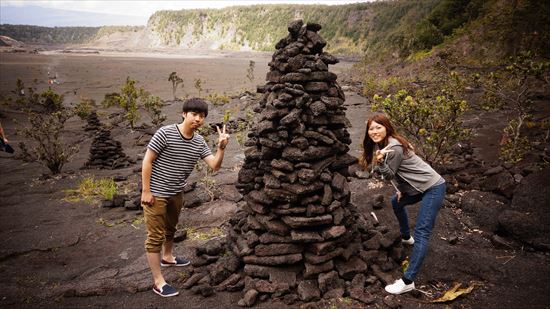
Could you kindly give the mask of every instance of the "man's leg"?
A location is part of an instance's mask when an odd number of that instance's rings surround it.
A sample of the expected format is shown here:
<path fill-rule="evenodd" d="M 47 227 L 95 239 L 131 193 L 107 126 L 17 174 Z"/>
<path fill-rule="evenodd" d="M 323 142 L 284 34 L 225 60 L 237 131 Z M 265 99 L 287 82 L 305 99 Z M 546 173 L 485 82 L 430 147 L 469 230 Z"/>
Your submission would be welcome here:
<path fill-rule="evenodd" d="M 155 197 L 155 203 L 151 206 L 142 204 L 144 211 L 144 216 L 147 228 L 147 238 L 145 242 L 146 255 L 149 266 L 151 270 L 155 286 L 158 288 L 162 288 L 166 283 L 160 269 L 161 251 L 165 238 L 165 218 L 167 199 L 163 198 Z"/>
<path fill-rule="evenodd" d="M 161 272 L 160 262 L 161 262 L 160 252 L 156 253 L 148 252 L 145 254 L 147 255 L 147 259 L 153 278 L 155 286 L 160 289 L 161 288 L 166 284 L 166 282 Z"/>
<path fill-rule="evenodd" d="M 176 195 L 169 198 L 166 209 L 166 222 L 165 237 L 165 241 L 163 245 L 163 253 L 162 257 L 164 261 L 171 263 L 175 263 L 175 257 L 173 253 L 173 239 L 176 231 L 176 227 L 179 220 L 179 216 L 183 205 L 183 192 L 181 192 Z"/>

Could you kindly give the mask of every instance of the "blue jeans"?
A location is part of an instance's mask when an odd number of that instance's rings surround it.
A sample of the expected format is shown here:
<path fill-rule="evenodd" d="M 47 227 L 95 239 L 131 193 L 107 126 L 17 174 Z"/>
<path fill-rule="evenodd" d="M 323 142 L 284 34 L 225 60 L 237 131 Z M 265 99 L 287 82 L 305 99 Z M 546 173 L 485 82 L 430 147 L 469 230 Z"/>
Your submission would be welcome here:
<path fill-rule="evenodd" d="M 399 202 L 397 200 L 397 195 L 394 195 L 391 200 L 394 212 L 399 222 L 400 231 L 403 238 L 408 238 L 410 234 L 407 212 L 404 206 L 414 204 L 420 201 L 420 207 L 413 236 L 415 241 L 412 253 L 410 258 L 409 265 L 404 275 L 405 278 L 413 282 L 420 269 L 427 252 L 429 240 L 439 210 L 442 204 L 446 190 L 446 186 L 444 182 L 443 184 L 431 187 L 423 193 L 411 196 L 403 194 Z"/>

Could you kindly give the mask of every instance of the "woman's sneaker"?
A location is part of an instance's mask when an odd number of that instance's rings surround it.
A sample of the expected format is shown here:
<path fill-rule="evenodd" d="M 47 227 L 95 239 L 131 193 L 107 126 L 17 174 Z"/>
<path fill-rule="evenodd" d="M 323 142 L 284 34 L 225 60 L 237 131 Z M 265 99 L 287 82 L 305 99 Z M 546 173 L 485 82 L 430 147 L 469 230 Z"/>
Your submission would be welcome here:
<path fill-rule="evenodd" d="M 155 286 L 157 285 L 154 285 L 153 290 L 155 293 L 163 297 L 169 297 L 178 295 L 179 293 L 177 290 L 168 284 L 164 284 L 160 289 Z"/>
<path fill-rule="evenodd" d="M 403 244 L 411 245 L 415 244 L 413 243 L 415 242 L 413 237 L 411 236 L 410 235 L 408 239 L 403 239 L 401 240 Z"/>
<path fill-rule="evenodd" d="M 411 284 L 405 284 L 403 280 L 399 279 L 400 280 L 396 280 L 393 284 L 385 286 L 385 291 L 389 293 L 397 295 L 411 291 L 415 289 L 415 285 L 413 281 Z"/>

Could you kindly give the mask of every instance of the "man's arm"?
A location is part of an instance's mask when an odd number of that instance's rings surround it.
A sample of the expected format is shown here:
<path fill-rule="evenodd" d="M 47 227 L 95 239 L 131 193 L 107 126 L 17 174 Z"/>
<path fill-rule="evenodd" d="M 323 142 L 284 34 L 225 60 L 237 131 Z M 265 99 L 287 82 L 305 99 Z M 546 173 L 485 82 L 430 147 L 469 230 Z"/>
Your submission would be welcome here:
<path fill-rule="evenodd" d="M 218 142 L 218 147 L 217 151 L 215 155 L 210 155 L 202 159 L 207 163 L 207 165 L 214 171 L 218 171 L 220 168 L 223 160 L 224 154 L 225 149 L 229 141 L 229 134 L 226 133 L 226 126 L 224 125 L 222 131 L 218 126 L 217 129 L 219 135 Z"/>
<path fill-rule="evenodd" d="M 154 198 L 150 190 L 150 182 L 152 171 L 152 165 L 153 161 L 157 158 L 157 153 L 150 149 L 147 150 L 142 163 L 142 187 L 141 202 L 148 205 L 153 205 L 154 201 Z"/>
<path fill-rule="evenodd" d="M 224 155 L 225 147 L 221 148 L 222 147 L 218 147 L 218 148 L 215 155 L 210 155 L 206 157 L 203 159 L 207 164 L 214 172 L 219 170 L 222 164 L 223 159 Z"/>

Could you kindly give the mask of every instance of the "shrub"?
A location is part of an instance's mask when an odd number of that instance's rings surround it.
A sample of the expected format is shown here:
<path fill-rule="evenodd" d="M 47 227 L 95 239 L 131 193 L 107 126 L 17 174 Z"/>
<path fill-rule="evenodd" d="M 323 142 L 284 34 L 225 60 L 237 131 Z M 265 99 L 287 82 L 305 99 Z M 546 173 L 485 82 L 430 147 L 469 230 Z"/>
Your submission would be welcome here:
<path fill-rule="evenodd" d="M 225 94 L 211 93 L 213 94 L 209 94 L 206 98 L 206 100 L 211 102 L 214 105 L 221 105 L 226 104 L 230 102 L 230 98 L 224 93 Z"/>
<path fill-rule="evenodd" d="M 524 155 L 531 149 L 530 142 L 528 138 L 522 135 L 522 130 L 526 122 L 532 117 L 533 107 L 533 98 L 537 92 L 550 85 L 550 62 L 546 61 L 538 61 L 531 52 L 521 52 L 518 56 L 509 58 L 504 66 L 488 74 L 483 76 L 476 74 L 475 79 L 484 88 L 484 97 L 483 106 L 489 109 L 511 110 L 512 117 L 504 129 L 501 144 L 500 157 L 504 162 L 514 163 L 522 160 Z"/>
<path fill-rule="evenodd" d="M 136 81 L 127 76 L 126 82 L 121 89 L 121 93 L 112 93 L 106 94 L 102 104 L 105 107 L 110 107 L 116 104 L 124 110 L 124 113 L 121 118 L 128 123 L 133 130 L 137 122 L 141 117 L 139 110 L 144 109 L 150 114 L 154 125 L 160 125 L 167 117 L 161 113 L 162 102 L 160 98 L 152 95 L 141 87 L 137 88 L 135 87 Z"/>
<path fill-rule="evenodd" d="M 73 112 L 82 119 L 86 119 L 91 113 L 93 109 L 95 109 L 96 105 L 95 100 L 87 98 L 81 98 L 81 100 L 75 106 L 74 105 Z"/>
<path fill-rule="evenodd" d="M 63 110 L 49 114 L 37 113 L 29 111 L 27 115 L 30 126 L 17 130 L 22 135 L 31 139 L 33 145 L 29 148 L 23 141 L 19 144 L 21 151 L 23 160 L 31 162 L 38 161 L 44 165 L 54 174 L 59 174 L 62 168 L 78 150 L 78 146 L 65 143 L 61 140 L 61 132 L 67 119 L 71 116 L 67 111 Z"/>
<path fill-rule="evenodd" d="M 161 109 L 164 105 L 159 97 L 153 96 L 147 92 L 143 91 L 140 97 L 144 107 L 151 117 L 153 126 L 159 126 L 166 120 L 167 116 L 163 114 Z"/>
<path fill-rule="evenodd" d="M 462 125 L 462 117 L 468 107 L 468 103 L 460 97 L 462 82 L 456 73 L 452 72 L 447 80 L 443 79 L 436 81 L 432 87 L 418 90 L 411 94 L 406 90 L 400 90 L 396 93 L 388 95 L 384 98 L 377 95 L 374 96 L 373 110 L 378 110 L 386 113 L 402 134 L 408 138 L 415 146 L 415 151 L 421 155 L 430 163 L 439 163 L 456 143 L 468 137 L 469 133 Z"/>
<path fill-rule="evenodd" d="M 105 98 L 102 104 L 105 107 L 110 107 L 114 105 L 117 105 L 123 109 L 125 113 L 123 116 L 123 120 L 125 120 L 130 126 L 133 130 L 135 127 L 135 125 L 140 118 L 140 115 L 138 109 L 138 104 L 137 100 L 139 96 L 139 90 L 135 86 L 136 81 L 131 79 L 128 75 L 125 83 L 121 89 L 121 93 L 112 93 L 105 95 Z"/>

